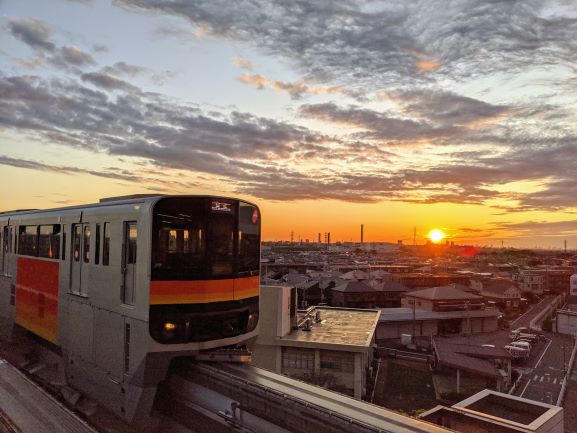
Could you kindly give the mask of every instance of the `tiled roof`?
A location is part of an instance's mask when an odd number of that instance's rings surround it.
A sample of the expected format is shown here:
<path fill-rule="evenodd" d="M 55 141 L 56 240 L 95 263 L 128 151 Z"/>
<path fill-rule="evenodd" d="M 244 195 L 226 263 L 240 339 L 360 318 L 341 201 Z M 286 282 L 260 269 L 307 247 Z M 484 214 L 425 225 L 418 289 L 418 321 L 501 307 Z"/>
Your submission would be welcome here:
<path fill-rule="evenodd" d="M 458 344 L 454 344 L 437 337 L 434 341 L 435 352 L 439 363 L 448 367 L 455 368 L 488 377 L 499 377 L 499 373 L 497 369 L 490 359 L 508 359 L 512 357 L 504 349 L 496 347 L 495 348 L 479 346 Z"/>
<path fill-rule="evenodd" d="M 433 287 L 432 288 L 424 289 L 407 293 L 407 296 L 414 297 L 431 300 L 478 300 L 482 299 L 482 297 L 460 290 L 451 285 L 447 286 Z"/>
<path fill-rule="evenodd" d="M 354 293 L 363 293 L 378 292 L 378 289 L 374 288 L 362 281 L 348 281 L 335 287 L 330 290 L 341 292 Z"/>

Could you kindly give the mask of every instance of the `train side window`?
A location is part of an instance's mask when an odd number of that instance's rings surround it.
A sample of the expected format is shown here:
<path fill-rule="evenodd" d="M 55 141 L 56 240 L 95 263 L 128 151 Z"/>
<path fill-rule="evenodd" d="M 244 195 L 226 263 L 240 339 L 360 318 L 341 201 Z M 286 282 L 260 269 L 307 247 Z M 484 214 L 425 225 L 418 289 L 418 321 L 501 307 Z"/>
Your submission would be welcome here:
<path fill-rule="evenodd" d="M 4 233 L 3 239 L 2 248 L 5 254 L 10 252 L 10 242 L 9 231 L 10 227 L 9 226 L 5 226 L 4 228 L 3 226 L 3 235 Z"/>
<path fill-rule="evenodd" d="M 87 226 L 84 226 L 84 232 L 83 237 L 84 235 L 83 244 L 83 262 L 85 263 L 89 263 L 90 261 L 90 247 L 91 229 L 89 225 L 85 225 Z"/>
<path fill-rule="evenodd" d="M 64 261 L 66 258 L 66 229 L 65 225 L 62 225 L 62 229 L 61 234 L 62 238 L 62 242 L 61 259 Z"/>
<path fill-rule="evenodd" d="M 95 255 L 94 262 L 97 266 L 98 265 L 100 261 L 100 231 L 101 226 L 100 224 L 96 224 L 95 229 Z"/>
<path fill-rule="evenodd" d="M 103 242 L 102 261 L 102 265 L 107 266 L 109 265 L 110 242 L 110 223 L 106 222 L 105 224 L 104 222 L 103 233 Z"/>
<path fill-rule="evenodd" d="M 22 255 L 33 256 L 37 256 L 38 252 L 38 226 L 34 225 L 35 226 L 19 226 L 18 254 Z"/>
<path fill-rule="evenodd" d="M 81 234 L 81 225 L 74 225 L 73 242 L 73 258 L 76 263 L 80 260 L 80 256 Z"/>
<path fill-rule="evenodd" d="M 137 244 L 137 229 L 136 224 L 132 223 L 128 225 L 128 252 L 126 264 L 136 264 Z"/>
<path fill-rule="evenodd" d="M 45 258 L 59 259 L 60 255 L 60 232 L 61 228 L 60 224 L 55 224 L 53 225 L 43 225 L 39 226 L 38 252 L 38 256 Z"/>

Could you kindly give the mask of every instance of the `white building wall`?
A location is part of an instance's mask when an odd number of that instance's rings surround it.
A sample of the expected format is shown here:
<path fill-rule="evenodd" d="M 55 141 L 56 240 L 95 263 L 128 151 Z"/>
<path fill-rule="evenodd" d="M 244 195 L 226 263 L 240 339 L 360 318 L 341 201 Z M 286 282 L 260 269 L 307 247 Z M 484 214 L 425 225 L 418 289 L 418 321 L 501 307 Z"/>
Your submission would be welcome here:
<path fill-rule="evenodd" d="M 573 274 L 575 275 L 571 275 L 570 280 L 570 295 L 573 296 L 577 296 L 577 274 Z"/>
<path fill-rule="evenodd" d="M 570 312 L 566 312 L 558 311 L 557 314 L 557 332 L 560 333 L 570 335 L 577 335 L 577 314 L 575 313 L 571 314 Z"/>

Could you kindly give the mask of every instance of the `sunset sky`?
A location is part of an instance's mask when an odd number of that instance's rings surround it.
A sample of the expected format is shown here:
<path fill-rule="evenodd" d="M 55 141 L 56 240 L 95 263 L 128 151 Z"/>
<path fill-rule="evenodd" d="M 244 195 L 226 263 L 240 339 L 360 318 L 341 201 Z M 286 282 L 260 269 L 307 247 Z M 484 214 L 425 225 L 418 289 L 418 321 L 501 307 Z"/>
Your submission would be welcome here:
<path fill-rule="evenodd" d="M 235 195 L 258 203 L 263 213 L 264 240 L 305 239 L 330 231 L 333 241 L 358 241 L 361 222 L 368 241 L 412 242 L 414 226 L 420 243 L 431 229 L 442 229 L 454 243 L 501 246 L 562 248 L 565 238 L 570 249 L 577 249 L 577 2 L 571 0 L 481 1 L 477 0 L 369 1 L 154 0 L 78 1 L 0 0 L 0 210 L 54 207 L 93 202 L 102 197 L 140 193 Z"/>

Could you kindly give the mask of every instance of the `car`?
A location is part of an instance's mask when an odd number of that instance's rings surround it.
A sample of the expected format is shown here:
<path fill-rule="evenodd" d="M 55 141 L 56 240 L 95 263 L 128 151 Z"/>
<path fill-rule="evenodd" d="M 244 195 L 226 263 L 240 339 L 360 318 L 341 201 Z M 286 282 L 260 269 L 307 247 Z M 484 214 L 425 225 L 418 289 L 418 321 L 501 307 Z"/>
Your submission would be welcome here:
<path fill-rule="evenodd" d="M 514 341 L 509 344 L 509 346 L 512 346 L 522 348 L 528 350 L 529 352 L 531 348 L 531 344 L 529 342 L 521 341 Z"/>
<path fill-rule="evenodd" d="M 530 354 L 530 351 L 524 348 L 519 347 L 510 345 L 505 345 L 504 349 L 515 358 L 528 358 Z"/>
<path fill-rule="evenodd" d="M 521 334 L 517 334 L 516 338 L 514 338 L 515 341 L 523 339 L 528 341 L 532 343 L 530 344 L 535 344 L 539 341 L 539 337 L 537 335 L 533 334 L 523 333 L 519 333 Z"/>

